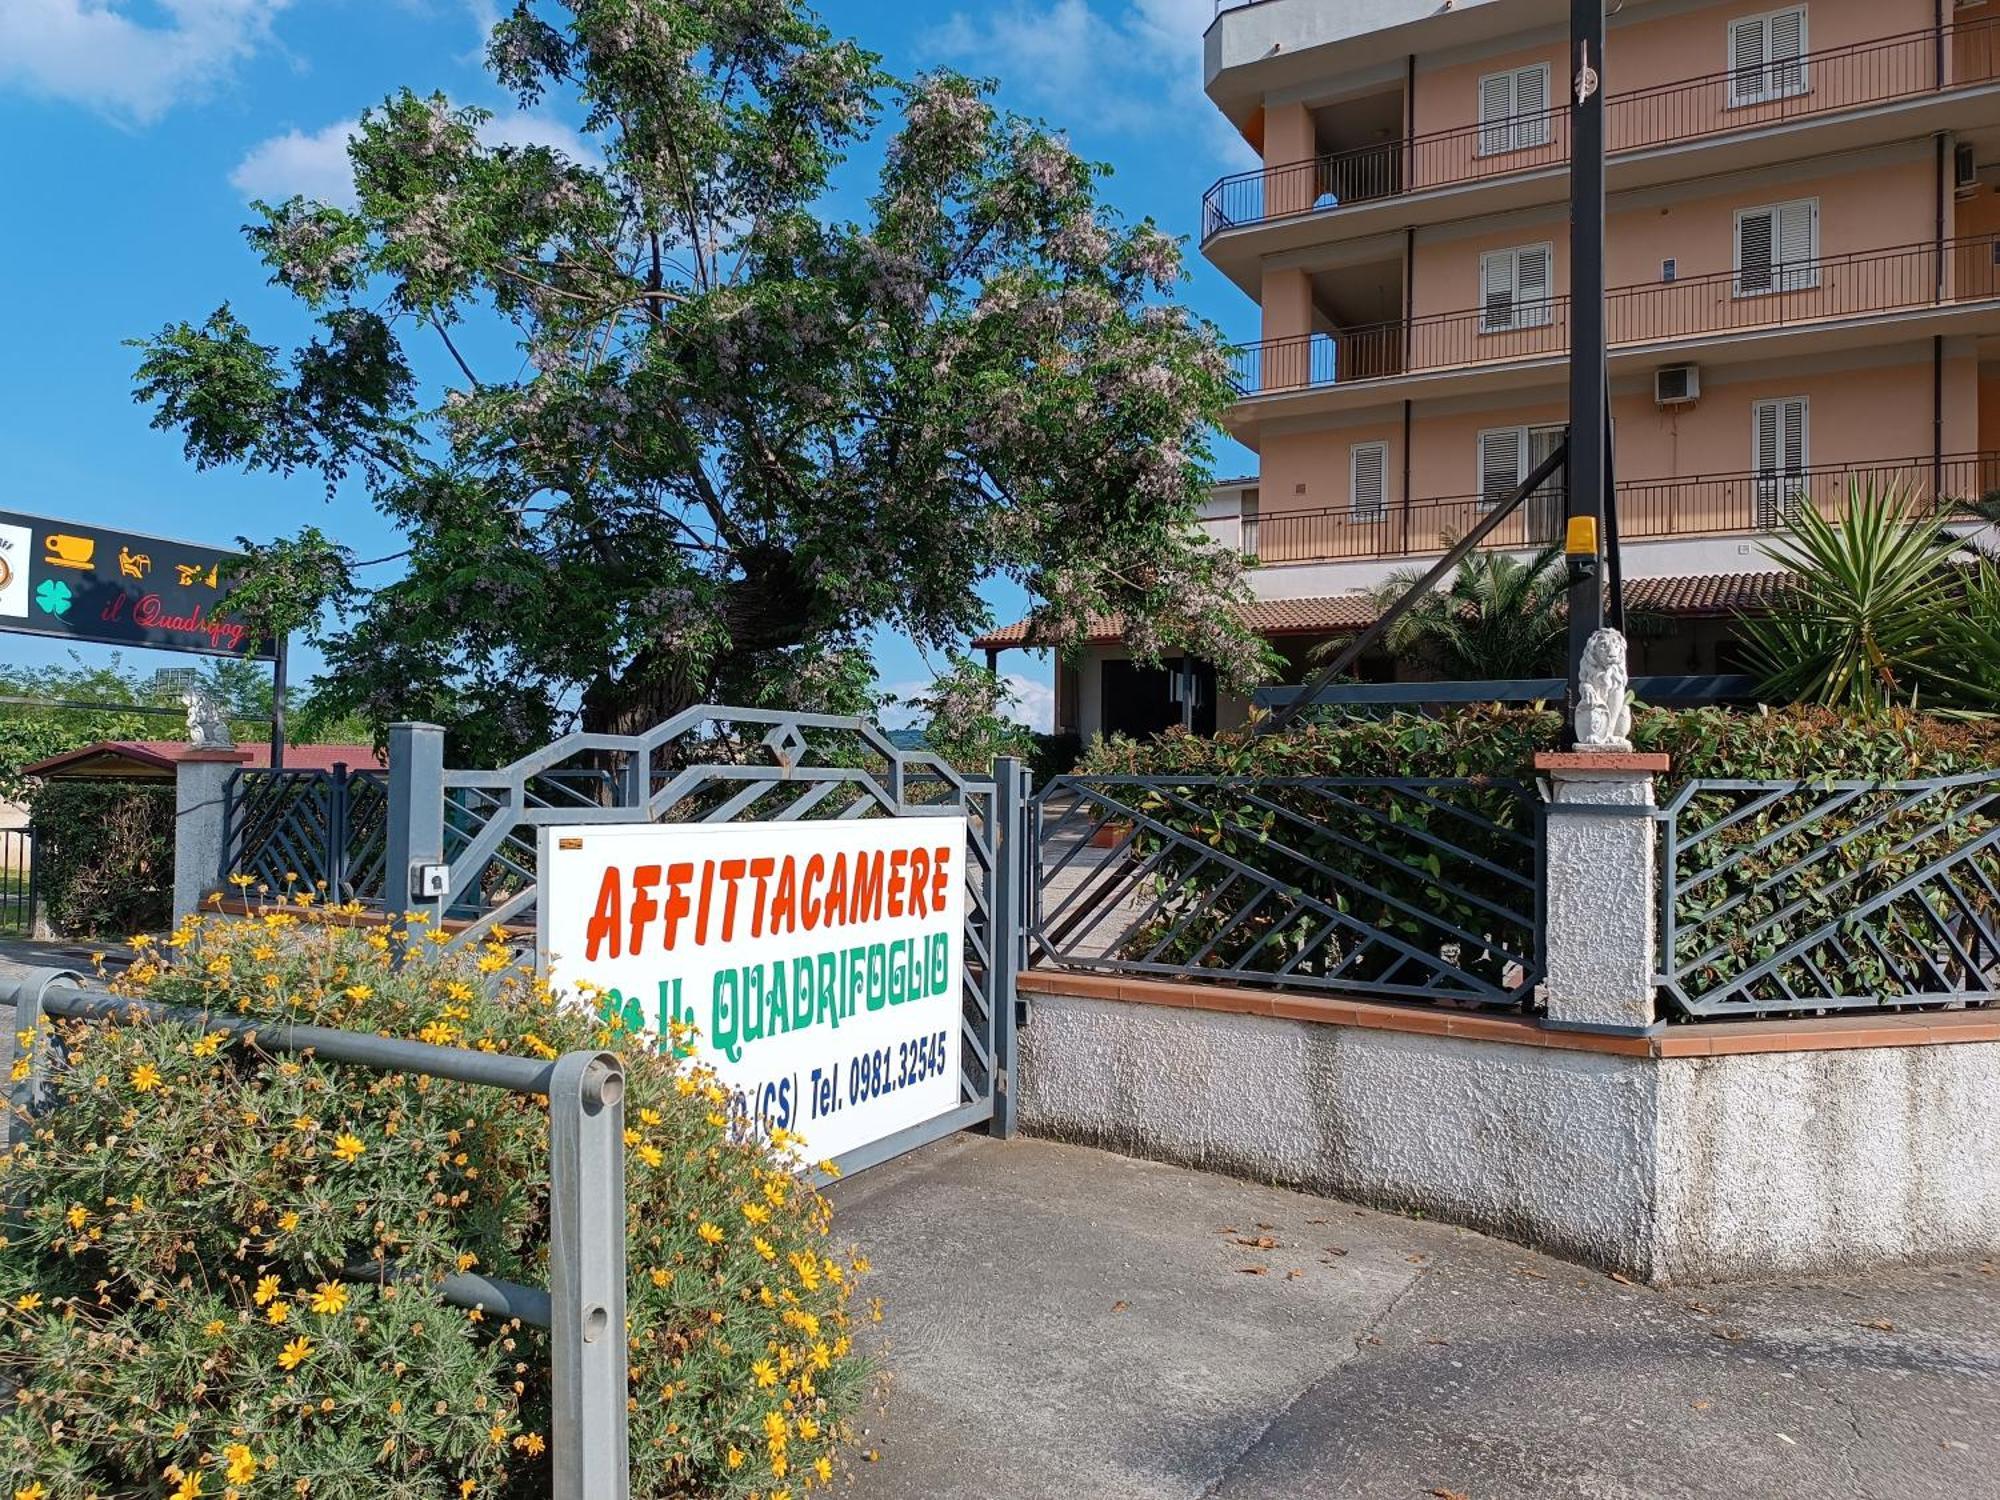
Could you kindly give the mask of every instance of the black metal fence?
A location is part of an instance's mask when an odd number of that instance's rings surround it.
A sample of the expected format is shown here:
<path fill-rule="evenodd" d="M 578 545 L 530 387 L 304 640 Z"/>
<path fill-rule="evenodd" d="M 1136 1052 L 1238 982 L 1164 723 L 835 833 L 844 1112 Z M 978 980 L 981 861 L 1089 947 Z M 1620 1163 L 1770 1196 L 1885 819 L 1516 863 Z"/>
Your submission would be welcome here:
<path fill-rule="evenodd" d="M 1980 1004 L 2000 999 L 2000 772 L 1893 782 L 1826 780 L 1695 780 L 1660 809 L 1662 887 L 1661 992 L 1688 1017 Z"/>
<path fill-rule="evenodd" d="M 1812 508 L 1829 517 L 1837 514 L 1851 479 L 1873 477 L 1905 483 L 1921 494 L 1920 508 L 1952 510 L 1960 500 L 1976 500 L 2000 487 L 2000 453 L 1966 453 L 1935 459 L 1925 455 L 1854 464 L 1811 466 L 1774 473 L 1751 471 L 1621 481 L 1617 487 L 1619 531 L 1625 540 L 1769 531 Z M 1244 551 L 1267 564 L 1436 554 L 1486 517 L 1486 498 L 1466 493 L 1363 508 L 1337 507 L 1297 511 L 1268 510 L 1243 521 Z M 1564 513 L 1559 481 L 1553 481 L 1514 512 L 1481 546 L 1488 550 L 1545 546 L 1561 539 Z"/>
<path fill-rule="evenodd" d="M 34 837 L 32 828 L 0 829 L 0 935 L 30 936 L 34 918 Z"/>
<path fill-rule="evenodd" d="M 330 770 L 244 768 L 233 773 L 226 785 L 223 876 L 241 875 L 267 891 L 282 895 L 308 891 L 323 899 L 339 902 L 379 899 L 383 890 L 388 798 L 387 772 L 375 770 L 352 771 L 339 763 Z"/>
<path fill-rule="evenodd" d="M 2000 238 L 1989 234 L 1824 256 L 1612 289 L 1606 296 L 1606 338 L 1614 348 L 1729 332 L 1772 330 L 1861 315 L 2000 297 Z M 1408 373 L 1564 356 L 1570 345 L 1568 296 L 1550 295 L 1542 298 L 1493 300 L 1479 307 L 1243 345 L 1231 350 L 1231 378 L 1240 394 L 1254 396 L 1388 379 Z"/>
<path fill-rule="evenodd" d="M 1077 776 L 1053 779 L 1036 797 L 1037 867 L 1028 945 L 1032 962 L 1062 968 L 1209 979 L 1477 1006 L 1522 1007 L 1541 975 L 1542 805 L 1532 786 L 1507 780 Z"/>
<path fill-rule="evenodd" d="M 1606 151 L 1613 156 L 1769 127 L 1804 118 L 1889 103 L 1946 88 L 1970 87 L 1993 81 L 2000 23 L 1986 21 L 1927 28 L 1743 68 L 1717 71 L 1613 95 L 1606 101 Z M 1570 155 L 1568 105 L 1557 104 L 1547 109 L 1374 143 L 1221 178 L 1203 196 L 1203 240 L 1225 230 L 1340 209 L 1399 195 L 1566 166 Z"/>

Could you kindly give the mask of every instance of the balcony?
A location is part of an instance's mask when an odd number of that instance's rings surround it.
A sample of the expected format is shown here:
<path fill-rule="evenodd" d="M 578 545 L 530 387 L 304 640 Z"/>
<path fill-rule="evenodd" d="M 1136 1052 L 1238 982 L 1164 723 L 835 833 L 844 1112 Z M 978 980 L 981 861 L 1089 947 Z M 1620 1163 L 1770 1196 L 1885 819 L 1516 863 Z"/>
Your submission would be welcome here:
<path fill-rule="evenodd" d="M 1613 289 L 1606 296 L 1606 336 L 1612 349 L 1744 333 L 1784 331 L 1840 320 L 1981 301 L 2000 296 L 2000 236 L 1988 234 L 1859 252 Z M 1569 348 L 1569 298 L 1564 294 L 1534 301 L 1493 301 L 1481 307 L 1239 346 L 1231 352 L 1231 376 L 1240 395 L 1252 397 L 1375 383 L 1412 375 L 1565 357 Z"/>
<path fill-rule="evenodd" d="M 1984 85 L 2000 79 L 2000 22 L 1988 20 L 1926 29 L 1782 60 L 1758 68 L 1727 70 L 1613 95 L 1606 104 L 1606 151 L 1613 158 L 1668 146 L 1756 132 L 1797 121 Z M 1543 111 L 1384 142 L 1222 178 L 1203 195 L 1202 244 L 1226 230 L 1302 218 L 1478 181 L 1509 179 L 1566 167 L 1569 156 L 1569 110 L 1566 103 Z"/>
<path fill-rule="evenodd" d="M 1837 514 L 1851 478 L 1883 474 L 1916 486 L 1950 511 L 1960 499 L 1976 499 L 2000 487 L 2000 452 L 1950 455 L 1934 464 L 1930 456 L 1882 460 L 1872 464 L 1806 468 L 1780 474 L 1734 473 L 1622 481 L 1616 486 L 1618 522 L 1623 543 L 1765 533 L 1778 529 L 1809 505 L 1831 518 Z M 1440 553 L 1484 518 L 1491 501 L 1476 495 L 1419 500 L 1360 511 L 1347 508 L 1269 513 L 1243 521 L 1243 548 L 1266 565 L 1420 557 Z M 1558 482 L 1529 497 L 1482 545 L 1489 550 L 1521 550 L 1553 545 L 1562 538 L 1565 499 Z"/>

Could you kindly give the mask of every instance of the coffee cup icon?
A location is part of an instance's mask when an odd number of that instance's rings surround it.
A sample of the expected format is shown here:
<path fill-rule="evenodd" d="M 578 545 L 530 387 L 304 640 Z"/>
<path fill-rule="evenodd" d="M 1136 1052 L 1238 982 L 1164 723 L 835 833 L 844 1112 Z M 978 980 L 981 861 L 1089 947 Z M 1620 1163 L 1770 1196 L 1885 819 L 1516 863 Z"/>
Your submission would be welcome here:
<path fill-rule="evenodd" d="M 91 570 L 94 561 L 95 539 L 59 533 L 45 536 L 45 564 L 81 570 Z"/>

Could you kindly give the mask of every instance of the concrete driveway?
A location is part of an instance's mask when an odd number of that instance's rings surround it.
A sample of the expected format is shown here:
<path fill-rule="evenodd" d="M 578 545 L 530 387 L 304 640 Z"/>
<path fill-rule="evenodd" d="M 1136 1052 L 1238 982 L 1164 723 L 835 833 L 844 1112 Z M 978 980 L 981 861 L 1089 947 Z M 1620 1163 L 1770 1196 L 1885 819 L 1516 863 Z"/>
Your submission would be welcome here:
<path fill-rule="evenodd" d="M 867 1438 L 881 1458 L 864 1466 L 854 1493 L 872 1500 L 1261 1500 L 1375 1496 L 1473 1500 L 1685 1496 L 2000 1497 L 2000 1266 L 1955 1266 L 1832 1283 L 1654 1290 L 1621 1283 L 1480 1235 L 1218 1177 L 1059 1144 L 962 1136 L 837 1185 L 837 1232 L 857 1240 L 875 1263 L 870 1290 L 887 1300 L 882 1356 L 890 1377 Z"/>

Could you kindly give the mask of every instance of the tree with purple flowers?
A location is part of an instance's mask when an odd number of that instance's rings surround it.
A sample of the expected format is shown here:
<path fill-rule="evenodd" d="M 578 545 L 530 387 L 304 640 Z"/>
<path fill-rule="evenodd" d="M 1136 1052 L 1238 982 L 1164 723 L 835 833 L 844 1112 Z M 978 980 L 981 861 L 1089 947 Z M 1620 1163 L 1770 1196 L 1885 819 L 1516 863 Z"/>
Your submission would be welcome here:
<path fill-rule="evenodd" d="M 371 591 L 352 581 L 352 558 L 315 528 L 251 552 L 238 600 L 265 627 L 325 625 L 328 695 L 376 720 L 424 716 L 454 725 L 464 750 L 504 753 L 563 729 L 632 732 L 703 698 L 758 701 L 861 680 L 838 664 L 884 623 L 933 648 L 989 623 L 975 588 L 994 575 L 1016 579 L 1035 597 L 1037 640 L 1071 647 L 1094 617 L 1117 617 L 1138 655 L 1193 654 L 1242 684 L 1261 674 L 1265 650 L 1238 622 L 1240 560 L 1200 533 L 1209 430 L 1229 394 L 1215 334 L 1173 303 L 1181 247 L 1149 221 L 1127 226 L 1099 198 L 1102 173 L 1047 129 L 996 110 L 990 85 L 943 73 L 901 83 L 791 0 L 523 0 L 492 32 L 489 67 L 524 105 L 573 108 L 589 154 L 481 142 L 482 112 L 405 92 L 367 113 L 350 148 L 359 205 L 261 204 L 248 236 L 280 284 L 314 310 L 317 334 L 286 359 L 225 308 L 144 341 L 137 392 L 195 461 L 358 483 L 408 537 L 405 572 Z M 879 129 L 890 129 L 877 184 L 859 222 L 828 213 L 831 173 Z M 519 356 L 488 359 L 495 319 Z M 419 357 L 448 373 L 419 379 Z"/>

